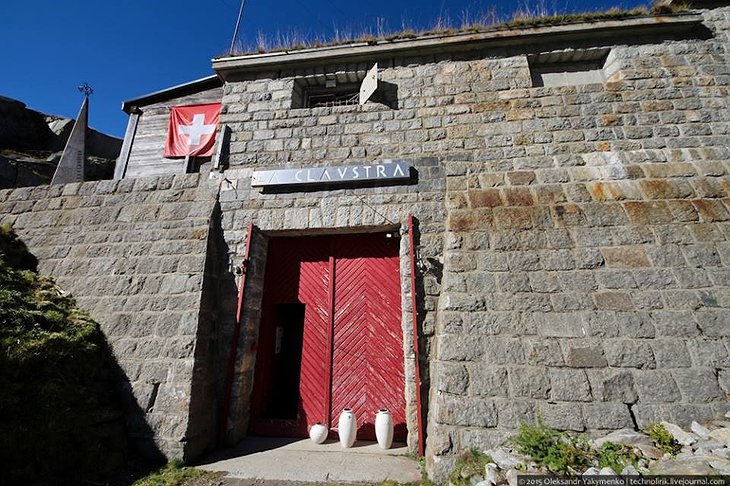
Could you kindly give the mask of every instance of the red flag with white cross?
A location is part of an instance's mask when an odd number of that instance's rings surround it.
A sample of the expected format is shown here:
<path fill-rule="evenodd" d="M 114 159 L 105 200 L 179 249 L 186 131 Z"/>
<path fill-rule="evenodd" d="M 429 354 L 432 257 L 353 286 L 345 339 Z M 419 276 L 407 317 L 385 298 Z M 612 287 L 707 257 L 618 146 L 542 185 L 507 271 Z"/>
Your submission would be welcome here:
<path fill-rule="evenodd" d="M 221 103 L 180 106 L 172 107 L 170 117 L 164 153 L 164 157 L 207 156 L 212 156 L 215 142 L 215 136 L 220 119 Z"/>

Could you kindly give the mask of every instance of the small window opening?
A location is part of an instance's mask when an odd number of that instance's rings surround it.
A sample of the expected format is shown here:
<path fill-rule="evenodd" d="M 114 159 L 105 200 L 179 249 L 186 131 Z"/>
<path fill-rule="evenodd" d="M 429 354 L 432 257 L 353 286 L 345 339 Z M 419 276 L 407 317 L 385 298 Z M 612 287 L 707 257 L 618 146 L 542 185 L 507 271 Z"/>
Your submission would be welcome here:
<path fill-rule="evenodd" d="M 607 77 L 604 68 L 607 59 L 610 53 L 610 49 L 589 49 L 585 50 L 572 50 L 542 53 L 528 56 L 528 60 L 533 84 L 534 87 L 549 87 L 570 86 L 600 83 L 604 83 Z"/>
<path fill-rule="evenodd" d="M 398 109 L 398 92 L 396 84 L 377 79 L 373 82 L 364 82 L 369 76 L 377 77 L 378 70 L 377 63 L 367 71 L 359 67 L 355 69 L 326 73 L 313 74 L 295 78 L 291 105 L 292 109 L 342 106 L 355 106 L 361 104 L 361 96 L 365 90 L 364 103 L 372 103 L 384 105 L 392 109 Z"/>
<path fill-rule="evenodd" d="M 346 84 L 338 86 L 336 85 L 329 87 L 325 86 L 307 87 L 304 91 L 303 107 L 308 108 L 355 105 L 359 104 L 359 84 Z"/>

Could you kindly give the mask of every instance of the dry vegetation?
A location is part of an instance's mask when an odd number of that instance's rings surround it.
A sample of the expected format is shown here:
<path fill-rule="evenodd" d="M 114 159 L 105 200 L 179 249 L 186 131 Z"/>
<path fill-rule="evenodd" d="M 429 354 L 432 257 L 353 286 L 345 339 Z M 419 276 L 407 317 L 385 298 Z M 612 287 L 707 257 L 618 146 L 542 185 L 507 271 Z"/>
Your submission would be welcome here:
<path fill-rule="evenodd" d="M 300 50 L 350 44 L 392 42 L 424 37 L 528 28 L 549 25 L 617 20 L 647 16 L 673 14 L 690 9 L 688 5 L 669 5 L 663 2 L 657 2 L 648 8 L 625 9 L 613 8 L 604 11 L 577 13 L 561 13 L 548 8 L 544 0 L 540 0 L 535 4 L 525 1 L 514 13 L 510 19 L 500 18 L 494 8 L 475 15 L 465 10 L 458 18 L 440 17 L 434 23 L 432 28 L 417 30 L 404 21 L 398 29 L 390 29 L 385 18 L 376 18 L 376 25 L 358 30 L 334 28 L 334 33 L 330 38 L 318 34 L 310 35 L 295 31 L 270 33 L 259 32 L 254 45 L 244 45 L 239 43 L 231 55 L 246 55 L 263 53 Z"/>

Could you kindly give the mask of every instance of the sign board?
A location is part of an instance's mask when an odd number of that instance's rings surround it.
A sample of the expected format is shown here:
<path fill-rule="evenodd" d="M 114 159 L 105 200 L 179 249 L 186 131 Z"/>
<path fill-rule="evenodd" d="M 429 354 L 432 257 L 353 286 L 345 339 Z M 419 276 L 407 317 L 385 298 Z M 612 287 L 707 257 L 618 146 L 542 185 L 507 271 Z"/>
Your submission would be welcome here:
<path fill-rule="evenodd" d="M 404 161 L 382 161 L 384 162 L 365 165 L 353 165 L 333 167 L 318 167 L 253 171 L 251 187 L 304 186 L 320 186 L 347 183 L 366 182 L 388 182 L 407 181 L 411 179 L 411 166 Z"/>
<path fill-rule="evenodd" d="M 365 104 L 373 93 L 377 90 L 378 84 L 377 73 L 378 75 L 378 64 L 376 63 L 367 73 L 361 84 L 359 95 L 359 104 L 361 105 Z"/>

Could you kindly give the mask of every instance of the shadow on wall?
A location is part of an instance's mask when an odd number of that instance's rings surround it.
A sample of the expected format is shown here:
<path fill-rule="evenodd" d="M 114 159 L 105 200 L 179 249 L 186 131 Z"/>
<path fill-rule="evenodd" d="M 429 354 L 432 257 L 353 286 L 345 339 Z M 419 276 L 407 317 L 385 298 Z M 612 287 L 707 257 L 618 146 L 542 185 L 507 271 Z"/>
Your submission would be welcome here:
<path fill-rule="evenodd" d="M 131 484 L 136 478 L 146 474 L 154 461 L 163 459 L 151 438 L 153 434 L 143 418 L 137 423 L 125 422 L 125 417 L 144 417 L 143 413 L 129 393 L 130 386 L 120 389 L 117 382 L 130 383 L 112 355 L 111 350 L 97 323 L 76 307 L 73 300 L 64 296 L 53 281 L 34 272 L 37 262 L 9 226 L 0 226 L 0 342 L 3 351 L 0 357 L 0 462 L 6 465 L 2 476 L 10 484 L 78 484 L 103 481 L 108 484 Z M 127 434 L 133 428 L 132 441 L 142 440 L 147 460 L 138 460 Z"/>
<path fill-rule="evenodd" d="M 417 392 L 421 407 L 418 423 L 424 425 L 421 434 L 421 439 L 424 445 L 426 441 L 426 428 L 428 413 L 430 382 L 430 360 L 429 351 L 431 347 L 430 342 L 433 335 L 427 335 L 424 325 L 424 319 L 427 314 L 424 298 L 426 294 L 424 282 L 425 275 L 432 275 L 440 286 L 443 270 L 442 265 L 435 259 L 429 258 L 416 268 L 415 289 L 416 294 L 418 349 L 419 362 L 417 363 L 420 373 L 421 385 Z M 413 226 L 413 238 L 414 248 L 421 248 L 421 235 L 419 219 L 414 217 Z M 419 261 L 420 255 L 416 254 L 416 261 Z"/>

